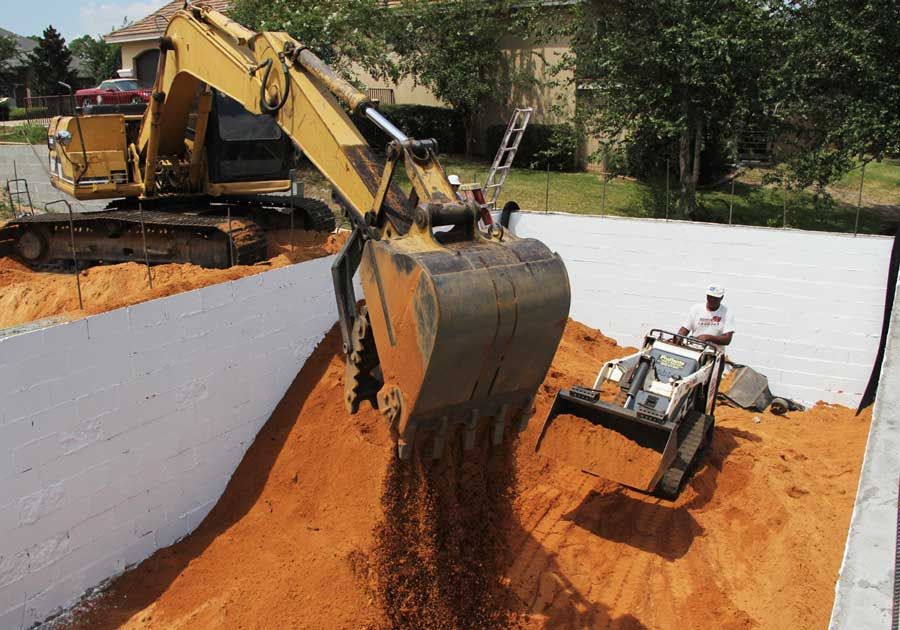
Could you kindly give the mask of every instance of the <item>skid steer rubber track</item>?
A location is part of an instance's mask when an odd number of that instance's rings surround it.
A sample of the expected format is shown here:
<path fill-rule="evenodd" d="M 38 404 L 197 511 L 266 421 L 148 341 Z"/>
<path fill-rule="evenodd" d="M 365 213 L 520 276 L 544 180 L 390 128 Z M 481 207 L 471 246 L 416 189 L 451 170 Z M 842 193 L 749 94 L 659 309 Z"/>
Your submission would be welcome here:
<path fill-rule="evenodd" d="M 654 494 L 664 499 L 673 500 L 678 497 L 684 481 L 697 465 L 705 449 L 707 438 L 711 441 L 712 431 L 714 424 L 714 417 L 691 410 L 685 417 L 678 430 L 678 449 L 676 457 L 672 465 L 666 472 L 658 484 Z"/>

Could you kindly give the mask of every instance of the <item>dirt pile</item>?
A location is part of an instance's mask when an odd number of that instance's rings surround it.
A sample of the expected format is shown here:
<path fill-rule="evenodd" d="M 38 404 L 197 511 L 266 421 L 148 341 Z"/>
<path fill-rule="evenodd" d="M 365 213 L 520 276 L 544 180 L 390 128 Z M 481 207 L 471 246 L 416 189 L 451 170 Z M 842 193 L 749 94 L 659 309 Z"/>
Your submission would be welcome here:
<path fill-rule="evenodd" d="M 256 265 L 238 266 L 227 269 L 208 269 L 188 264 L 165 264 L 151 267 L 153 289 L 148 288 L 147 268 L 142 264 L 132 263 L 92 267 L 82 272 L 80 276 L 84 310 L 79 309 L 74 275 L 70 273 L 48 273 L 34 272 L 21 263 L 11 258 L 0 258 L 0 329 L 50 317 L 70 319 L 111 310 L 125 306 L 263 272 L 267 270 L 336 253 L 340 248 L 345 237 L 341 235 L 327 235 L 297 231 L 291 241 L 290 232 L 286 230 L 273 234 L 269 244 L 269 259 Z"/>
<path fill-rule="evenodd" d="M 561 414 L 554 419 L 541 442 L 541 455 L 607 478 L 613 478 L 621 483 L 637 488 L 647 488 L 660 464 L 661 455 L 653 450 L 642 446 L 618 432 L 571 414 Z"/>
<path fill-rule="evenodd" d="M 492 627 L 547 628 L 813 628 L 827 625 L 869 421 L 847 409 L 823 405 L 781 418 L 720 407 L 711 456 L 673 504 L 586 475 L 533 453 L 536 439 L 557 388 L 575 382 L 590 383 L 603 361 L 628 351 L 581 324 L 571 322 L 537 401 L 537 416 L 508 451 L 477 451 L 470 460 L 453 458 L 431 469 L 394 467 L 392 444 L 383 420 L 366 405 L 357 416 L 346 417 L 342 401 L 344 370 L 334 329 L 311 358 L 246 455 L 217 506 L 193 535 L 158 553 L 116 581 L 104 596 L 59 625 L 86 628 L 289 627 L 293 628 Z M 457 466 L 461 460 L 481 467 L 470 470 Z"/>

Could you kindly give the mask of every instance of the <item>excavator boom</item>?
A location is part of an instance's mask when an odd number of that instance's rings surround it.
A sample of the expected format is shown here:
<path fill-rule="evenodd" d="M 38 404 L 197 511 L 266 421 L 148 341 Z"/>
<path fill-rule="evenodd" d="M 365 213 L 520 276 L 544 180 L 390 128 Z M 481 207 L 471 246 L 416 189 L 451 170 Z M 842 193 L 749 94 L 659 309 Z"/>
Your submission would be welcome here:
<path fill-rule="evenodd" d="M 387 416 L 403 459 L 421 447 L 438 457 L 447 439 L 458 439 L 469 448 L 485 435 L 498 444 L 508 426 L 522 426 L 532 413 L 534 397 L 560 341 L 569 310 L 570 289 L 563 261 L 538 240 L 517 239 L 498 226 L 485 234 L 477 228 L 477 206 L 457 198 L 437 158 L 437 142 L 410 138 L 386 119 L 366 97 L 285 32 L 253 32 L 203 5 L 182 9 L 173 16 L 162 38 L 157 80 L 137 140 L 128 148 L 133 175 L 129 181 L 147 199 L 190 191 L 223 192 L 203 179 L 201 138 L 205 132 L 210 90 L 233 99 L 251 113 L 268 115 L 332 184 L 353 223 L 352 235 L 333 265 L 333 274 L 347 362 L 346 402 L 351 413 L 367 398 Z M 377 158 L 340 103 L 376 124 L 389 138 L 386 159 Z M 392 179 L 401 163 L 412 186 L 406 193 Z M 359 308 L 352 283 L 358 269 L 366 304 Z M 198 112 L 191 142 L 186 141 L 192 110 Z"/>

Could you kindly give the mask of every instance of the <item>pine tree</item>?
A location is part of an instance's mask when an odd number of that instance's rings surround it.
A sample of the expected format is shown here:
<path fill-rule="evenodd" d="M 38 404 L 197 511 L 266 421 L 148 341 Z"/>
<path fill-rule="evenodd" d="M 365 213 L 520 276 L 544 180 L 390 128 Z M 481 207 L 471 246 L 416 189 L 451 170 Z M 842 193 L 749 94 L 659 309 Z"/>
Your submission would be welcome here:
<path fill-rule="evenodd" d="M 74 75 L 70 68 L 72 58 L 70 50 L 65 46 L 65 40 L 52 25 L 45 29 L 37 45 L 30 54 L 30 63 L 33 74 L 32 79 L 32 84 L 37 93 L 41 95 L 51 95 L 65 93 L 59 82 L 73 83 Z"/>

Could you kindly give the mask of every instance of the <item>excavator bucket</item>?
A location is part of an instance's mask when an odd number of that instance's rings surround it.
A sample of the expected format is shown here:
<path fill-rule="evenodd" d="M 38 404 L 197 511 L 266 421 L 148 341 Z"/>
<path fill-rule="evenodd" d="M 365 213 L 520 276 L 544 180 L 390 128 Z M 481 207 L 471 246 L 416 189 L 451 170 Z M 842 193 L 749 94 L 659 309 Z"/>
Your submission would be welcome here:
<path fill-rule="evenodd" d="M 478 237 L 439 241 L 416 233 L 400 238 L 368 241 L 362 253 L 360 276 L 384 382 L 378 395 L 379 408 L 387 415 L 397 441 L 400 458 L 408 458 L 415 447 L 439 457 L 448 439 L 460 439 L 466 449 L 485 439 L 499 445 L 507 428 L 522 429 L 532 413 L 535 393 L 541 384 L 563 334 L 570 302 L 570 289 L 566 270 L 559 256 L 535 239 L 511 239 L 501 242 Z"/>
<path fill-rule="evenodd" d="M 592 389 L 575 387 L 559 391 L 543 426 L 535 450 L 548 458 L 560 460 L 595 476 L 609 479 L 644 492 L 653 492 L 676 458 L 679 443 L 676 423 L 655 421 L 639 417 L 634 411 L 600 399 L 600 392 Z"/>

